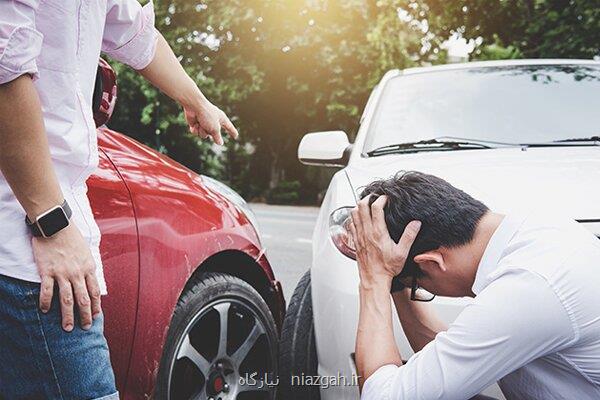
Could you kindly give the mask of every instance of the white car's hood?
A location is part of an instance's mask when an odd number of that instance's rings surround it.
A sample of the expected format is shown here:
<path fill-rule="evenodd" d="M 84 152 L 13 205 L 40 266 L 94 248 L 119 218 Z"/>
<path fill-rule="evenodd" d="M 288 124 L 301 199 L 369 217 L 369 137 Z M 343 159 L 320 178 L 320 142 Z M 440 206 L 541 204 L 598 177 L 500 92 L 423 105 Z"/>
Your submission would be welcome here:
<path fill-rule="evenodd" d="M 389 177 L 402 170 L 417 170 L 438 176 L 482 201 L 493 210 L 499 212 L 507 212 L 532 209 L 555 214 L 559 213 L 580 220 L 600 220 L 600 147 L 564 147 L 547 148 L 511 148 L 418 153 L 398 155 L 391 155 L 359 159 L 346 168 L 353 190 L 359 192 L 363 186 L 376 179 Z"/>

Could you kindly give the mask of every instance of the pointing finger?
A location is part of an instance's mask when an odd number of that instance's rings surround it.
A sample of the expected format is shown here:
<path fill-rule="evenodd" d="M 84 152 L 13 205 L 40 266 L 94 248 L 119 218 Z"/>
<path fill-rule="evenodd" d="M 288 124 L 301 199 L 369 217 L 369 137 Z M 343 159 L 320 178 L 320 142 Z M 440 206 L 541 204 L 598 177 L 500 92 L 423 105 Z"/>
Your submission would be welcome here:
<path fill-rule="evenodd" d="M 228 117 L 224 114 L 223 117 L 222 124 L 221 122 L 222 127 L 226 130 L 231 138 L 235 139 L 239 136 L 239 132 L 238 131 Z"/>

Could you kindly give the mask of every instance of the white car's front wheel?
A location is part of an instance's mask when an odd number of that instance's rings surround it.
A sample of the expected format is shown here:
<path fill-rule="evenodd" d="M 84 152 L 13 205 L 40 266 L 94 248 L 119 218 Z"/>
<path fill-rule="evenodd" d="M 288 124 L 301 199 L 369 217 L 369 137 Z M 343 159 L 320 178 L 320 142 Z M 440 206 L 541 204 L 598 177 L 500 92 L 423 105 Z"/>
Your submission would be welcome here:
<path fill-rule="evenodd" d="M 312 304 L 310 271 L 307 271 L 300 280 L 295 290 L 287 310 L 282 329 L 280 339 L 279 365 L 280 373 L 280 385 L 278 391 L 278 398 L 282 400 L 320 400 L 319 386 L 307 384 L 311 378 L 318 375 L 318 361 L 315 341 Z"/>

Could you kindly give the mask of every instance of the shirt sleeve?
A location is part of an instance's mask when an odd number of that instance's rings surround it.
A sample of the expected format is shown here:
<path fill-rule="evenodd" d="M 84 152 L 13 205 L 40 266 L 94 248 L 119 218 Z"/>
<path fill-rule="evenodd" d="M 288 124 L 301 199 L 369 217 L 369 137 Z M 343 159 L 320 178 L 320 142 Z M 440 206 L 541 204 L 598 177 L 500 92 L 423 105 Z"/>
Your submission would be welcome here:
<path fill-rule="evenodd" d="M 538 358 L 560 350 L 575 341 L 578 335 L 570 316 L 544 278 L 529 271 L 518 270 L 508 272 L 490 284 L 463 311 L 446 332 L 439 333 L 434 340 L 417 353 L 403 366 L 383 366 L 367 379 L 363 388 L 361 400 L 440 399 L 463 399 L 472 397 L 511 372 Z"/>
<path fill-rule="evenodd" d="M 36 60 L 42 49 L 43 35 L 36 29 L 35 20 L 35 14 L 40 0 L 15 0 L 13 1 L 0 1 L 0 85 L 9 82 L 26 73 L 31 75 L 35 80 L 38 76 L 38 71 Z"/>
<path fill-rule="evenodd" d="M 155 18 L 152 0 L 142 7 L 137 0 L 108 0 L 105 28 L 103 33 L 102 50 L 105 54 L 138 70 L 146 67 L 152 60 L 155 53 L 158 34 L 154 26 Z"/>

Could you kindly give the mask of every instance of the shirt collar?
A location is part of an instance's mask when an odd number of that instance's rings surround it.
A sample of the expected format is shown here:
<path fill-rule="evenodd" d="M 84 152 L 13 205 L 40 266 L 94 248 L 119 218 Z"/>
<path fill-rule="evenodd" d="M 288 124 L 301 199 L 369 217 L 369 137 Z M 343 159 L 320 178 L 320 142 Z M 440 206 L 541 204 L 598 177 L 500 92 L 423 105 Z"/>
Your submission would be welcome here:
<path fill-rule="evenodd" d="M 488 243 L 478 266 L 472 290 L 475 295 L 479 294 L 490 282 L 490 276 L 497 267 L 500 260 L 511 239 L 512 239 L 524 221 L 525 216 L 512 214 L 505 216 L 493 234 Z"/>

